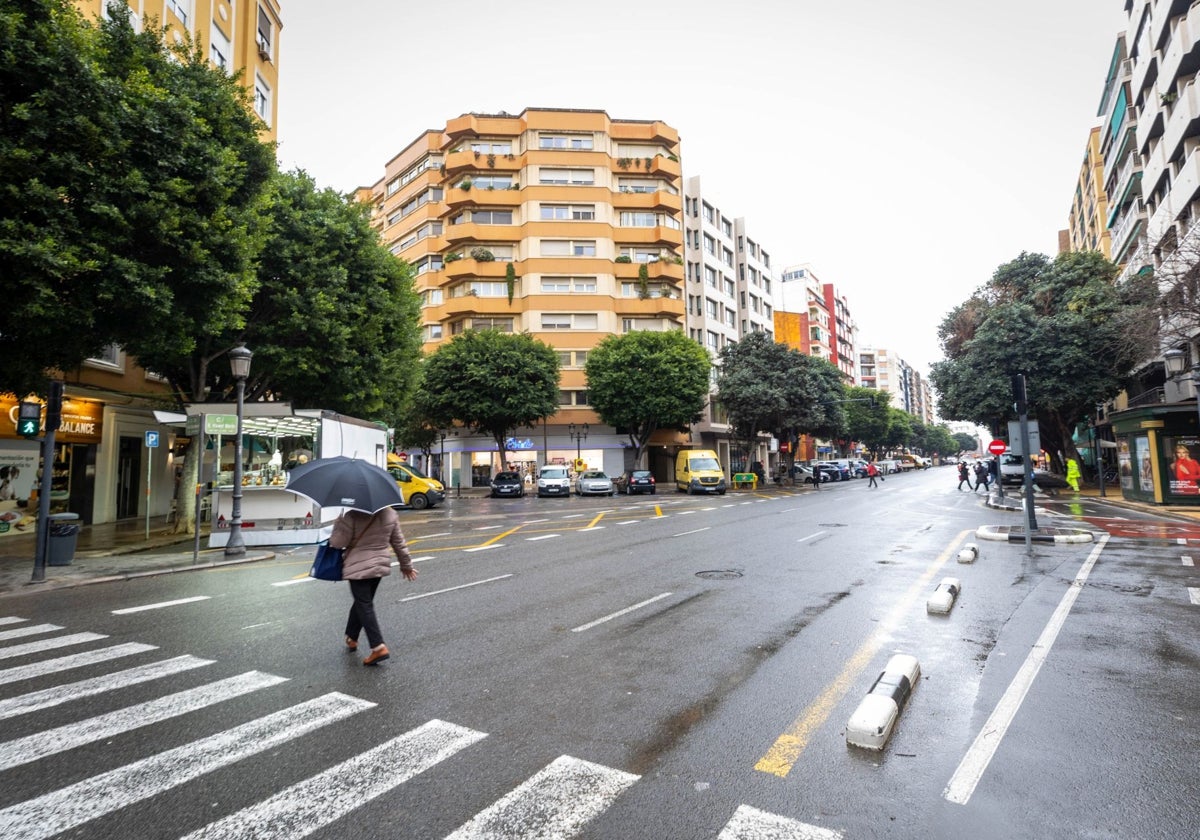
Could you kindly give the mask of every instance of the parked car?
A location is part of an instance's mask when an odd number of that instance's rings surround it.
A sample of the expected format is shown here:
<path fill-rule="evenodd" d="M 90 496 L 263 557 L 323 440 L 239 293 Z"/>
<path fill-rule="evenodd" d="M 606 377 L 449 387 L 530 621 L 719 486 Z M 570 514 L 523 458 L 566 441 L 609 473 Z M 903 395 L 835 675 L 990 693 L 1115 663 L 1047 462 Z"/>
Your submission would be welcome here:
<path fill-rule="evenodd" d="M 522 477 L 518 472 L 504 471 L 496 474 L 490 483 L 491 491 L 490 496 L 494 498 L 499 497 L 523 497 L 525 493 L 524 483 Z"/>
<path fill-rule="evenodd" d="M 832 480 L 832 471 L 825 470 L 819 467 L 815 467 L 802 464 L 795 464 L 792 468 L 792 476 L 794 481 L 803 484 L 816 484 L 818 480 L 823 483 Z"/>
<path fill-rule="evenodd" d="M 849 480 L 851 476 L 848 464 L 844 464 L 834 461 L 817 462 L 814 466 L 829 472 L 833 481 Z"/>
<path fill-rule="evenodd" d="M 864 478 L 868 476 L 867 467 L 867 461 L 860 459 L 850 459 L 849 464 L 851 468 L 853 476 L 857 478 Z"/>
<path fill-rule="evenodd" d="M 613 496 L 615 491 L 612 480 L 601 470 L 586 470 L 578 475 L 575 485 L 575 491 L 577 495 L 602 495 Z"/>
<path fill-rule="evenodd" d="M 624 472 L 614 480 L 614 489 L 618 492 L 628 495 L 645 493 L 656 494 L 656 481 L 650 470 L 633 470 Z"/>
<path fill-rule="evenodd" d="M 570 478 L 567 466 L 555 465 L 549 465 L 541 468 L 537 482 L 537 496 L 541 498 L 547 496 L 570 496 Z"/>

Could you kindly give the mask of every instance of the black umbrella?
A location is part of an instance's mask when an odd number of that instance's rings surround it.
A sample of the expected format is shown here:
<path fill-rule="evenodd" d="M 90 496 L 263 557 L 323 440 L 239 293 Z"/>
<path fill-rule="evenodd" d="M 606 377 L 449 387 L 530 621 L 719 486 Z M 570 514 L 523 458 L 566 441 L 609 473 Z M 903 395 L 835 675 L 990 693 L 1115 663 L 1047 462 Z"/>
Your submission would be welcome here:
<path fill-rule="evenodd" d="M 315 460 L 291 469 L 285 489 L 309 498 L 322 507 L 346 507 L 370 513 L 374 513 L 386 507 L 404 504 L 395 479 L 387 470 L 362 460 L 338 456 Z"/>

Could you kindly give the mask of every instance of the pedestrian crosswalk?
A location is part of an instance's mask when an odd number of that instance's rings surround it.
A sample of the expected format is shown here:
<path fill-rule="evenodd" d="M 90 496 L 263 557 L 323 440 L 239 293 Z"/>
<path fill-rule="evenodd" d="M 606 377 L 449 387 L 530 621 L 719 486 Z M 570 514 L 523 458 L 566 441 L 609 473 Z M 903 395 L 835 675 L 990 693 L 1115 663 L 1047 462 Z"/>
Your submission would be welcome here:
<path fill-rule="evenodd" d="M 104 634 L 70 631 L 54 625 L 35 624 L 17 616 L 0 616 L 0 660 L 30 659 L 0 668 L 0 685 L 13 687 L 0 693 L 0 721 L 61 706 L 138 684 L 163 692 L 155 698 L 0 742 L 0 791 L 5 789 L 6 774 L 17 772 L 36 779 L 36 762 L 273 688 L 289 678 L 252 670 L 174 691 L 169 681 L 187 673 L 206 674 L 215 661 L 184 654 L 145 663 L 137 658 L 153 656 L 157 646 L 132 642 L 106 646 Z M 339 692 L 328 692 L 225 729 L 17 802 L 0 799 L 0 837 L 37 840 L 68 833 L 86 837 L 89 823 L 127 808 L 148 807 L 151 800 L 253 756 L 270 754 L 284 745 L 376 707 L 375 703 Z M 329 826 L 451 757 L 485 743 L 488 734 L 436 718 L 276 792 L 256 804 L 222 815 L 181 840 L 298 840 Z M 640 776 L 564 754 L 462 823 L 445 840 L 517 840 L 521 838 L 569 838 L 577 836 L 639 780 Z M 742 805 L 720 831 L 719 840 L 760 838 L 837 840 L 841 834 Z M 92 666 L 112 668 L 108 673 L 73 680 L 70 671 Z M 64 649 L 98 643 L 103 646 L 60 654 Z M 48 678 L 64 680 L 58 685 L 41 685 Z"/>

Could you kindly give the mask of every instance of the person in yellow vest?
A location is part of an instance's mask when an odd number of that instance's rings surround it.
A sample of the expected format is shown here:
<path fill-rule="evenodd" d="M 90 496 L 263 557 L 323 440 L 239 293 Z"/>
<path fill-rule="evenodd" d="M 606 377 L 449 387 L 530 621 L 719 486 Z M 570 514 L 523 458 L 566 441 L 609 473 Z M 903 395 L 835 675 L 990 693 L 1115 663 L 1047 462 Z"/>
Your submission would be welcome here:
<path fill-rule="evenodd" d="M 1073 491 L 1079 493 L 1079 481 L 1081 476 L 1081 472 L 1078 464 L 1074 458 L 1068 458 L 1066 464 L 1066 481 Z"/>

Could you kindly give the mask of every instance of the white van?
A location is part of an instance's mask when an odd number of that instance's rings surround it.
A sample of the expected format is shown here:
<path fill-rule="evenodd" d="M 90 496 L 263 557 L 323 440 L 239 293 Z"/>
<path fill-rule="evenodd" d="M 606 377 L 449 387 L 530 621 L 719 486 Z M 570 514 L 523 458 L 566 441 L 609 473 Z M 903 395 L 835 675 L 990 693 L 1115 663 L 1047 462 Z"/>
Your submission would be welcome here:
<path fill-rule="evenodd" d="M 537 494 L 539 498 L 547 496 L 560 496 L 569 497 L 571 489 L 570 478 L 568 468 L 564 465 L 548 465 L 541 468 L 537 482 Z"/>

